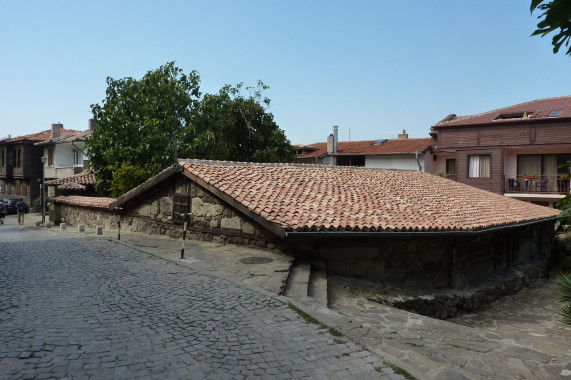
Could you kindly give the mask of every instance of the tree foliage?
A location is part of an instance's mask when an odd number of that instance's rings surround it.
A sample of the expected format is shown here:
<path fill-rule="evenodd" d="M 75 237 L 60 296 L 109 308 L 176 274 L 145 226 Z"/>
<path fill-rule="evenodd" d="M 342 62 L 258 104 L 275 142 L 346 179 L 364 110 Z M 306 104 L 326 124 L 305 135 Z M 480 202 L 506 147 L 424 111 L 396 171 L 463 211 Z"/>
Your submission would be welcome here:
<path fill-rule="evenodd" d="M 537 25 L 537 30 L 533 32 L 532 36 L 539 35 L 543 37 L 553 32 L 557 32 L 552 38 L 553 51 L 555 55 L 563 45 L 570 48 L 566 51 L 566 55 L 571 55 L 571 47 L 569 47 L 569 42 L 571 38 L 571 1 L 567 0 L 552 0 L 548 2 L 545 0 L 532 0 L 530 8 L 531 14 L 537 9 L 542 12 L 537 18 L 541 20 Z"/>
<path fill-rule="evenodd" d="M 106 97 L 101 104 L 91 105 L 96 125 L 95 130 L 87 141 L 92 169 L 98 177 L 96 188 L 100 194 L 118 196 L 176 162 L 176 158 L 199 158 L 225 160 L 264 162 L 291 162 L 294 157 L 293 148 L 283 132 L 273 120 L 273 115 L 267 111 L 270 101 L 262 95 L 267 88 L 261 81 L 256 87 L 224 86 L 218 93 L 201 96 L 199 84 L 201 79 L 196 71 L 186 74 L 172 62 L 150 71 L 141 79 L 125 78 L 117 80 L 108 77 Z"/>
<path fill-rule="evenodd" d="M 194 71 L 186 75 L 171 62 L 153 71 L 149 71 L 140 81 L 129 77 L 117 80 L 107 78 L 106 98 L 99 104 L 90 106 L 97 126 L 87 141 L 90 157 L 90 164 L 98 179 L 97 190 L 107 194 L 112 185 L 113 169 L 119 168 L 126 162 L 143 177 L 149 178 L 174 162 L 174 157 L 179 141 L 184 142 L 188 135 L 193 110 L 199 100 L 199 75 Z"/>
<path fill-rule="evenodd" d="M 206 94 L 196 110 L 196 116 L 194 120 L 195 133 L 194 150 L 196 157 L 211 159 L 260 162 L 291 162 L 294 157 L 293 149 L 284 132 L 276 124 L 271 113 L 267 112 L 264 106 L 269 106 L 270 100 L 263 96 L 263 91 L 268 88 L 260 80 L 256 87 L 244 87 L 242 83 L 234 87 L 227 85 L 222 88 L 218 94 Z M 249 92 L 248 96 L 244 95 L 244 89 Z"/>

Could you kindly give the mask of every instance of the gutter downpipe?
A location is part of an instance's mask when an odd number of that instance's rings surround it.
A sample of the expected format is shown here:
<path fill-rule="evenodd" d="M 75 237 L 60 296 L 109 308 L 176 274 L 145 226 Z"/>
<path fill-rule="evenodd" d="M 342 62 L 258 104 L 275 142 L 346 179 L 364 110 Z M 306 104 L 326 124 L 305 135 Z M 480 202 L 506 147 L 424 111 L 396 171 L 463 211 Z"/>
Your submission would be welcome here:
<path fill-rule="evenodd" d="M 326 236 L 331 237 L 386 237 L 408 237 L 441 236 L 472 236 L 490 232 L 501 231 L 520 227 L 524 227 L 557 220 L 560 217 L 556 216 L 555 217 L 511 225 L 494 227 L 473 231 L 432 231 L 422 232 L 418 231 L 394 232 L 373 232 L 351 231 L 344 231 L 300 232 L 285 232 L 285 238 L 289 237 L 293 238 Z"/>
<path fill-rule="evenodd" d="M 71 145 L 80 151 L 84 156 L 89 157 L 83 150 L 74 144 L 74 141 L 70 141 Z"/>
<path fill-rule="evenodd" d="M 416 159 L 419 169 L 419 171 L 422 171 L 421 165 L 419 161 L 419 152 L 417 151 L 416 153 L 415 151 Z"/>

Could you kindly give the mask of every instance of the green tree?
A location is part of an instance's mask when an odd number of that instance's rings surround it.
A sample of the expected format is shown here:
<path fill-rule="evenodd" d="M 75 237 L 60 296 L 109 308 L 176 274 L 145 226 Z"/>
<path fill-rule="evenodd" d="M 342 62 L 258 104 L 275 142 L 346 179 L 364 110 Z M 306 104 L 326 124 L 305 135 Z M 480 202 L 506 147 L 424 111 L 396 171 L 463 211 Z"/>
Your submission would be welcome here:
<path fill-rule="evenodd" d="M 542 12 L 537 18 L 541 20 L 537 25 L 537 30 L 533 32 L 532 36 L 539 35 L 543 37 L 553 32 L 557 32 L 552 38 L 553 51 L 555 55 L 564 43 L 567 48 L 571 37 L 571 1 L 567 0 L 553 0 L 548 2 L 545 0 L 532 0 L 530 8 L 531 14 L 537 9 Z M 565 55 L 571 55 L 571 47 L 570 46 Z"/>
<path fill-rule="evenodd" d="M 129 185 L 133 187 L 168 166 L 173 164 L 179 147 L 183 146 L 189 134 L 193 110 L 200 96 L 199 87 L 200 78 L 196 71 L 186 74 L 171 62 L 156 70 L 148 72 L 140 81 L 129 77 L 117 80 L 108 77 L 106 96 L 102 103 L 90 106 L 97 126 L 87 141 L 90 154 L 90 164 L 98 179 L 96 189 L 102 194 L 109 194 L 110 188 L 123 189 Z M 129 184 L 122 183 L 113 185 L 113 170 L 122 167 L 126 163 L 130 171 L 138 174 L 130 177 L 134 181 Z"/>
<path fill-rule="evenodd" d="M 242 83 L 234 87 L 227 85 L 222 88 L 218 94 L 206 94 L 196 109 L 194 122 L 195 138 L 192 145 L 196 157 L 211 159 L 258 162 L 292 162 L 295 157 L 293 148 L 283 131 L 276 124 L 271 113 L 267 112 L 270 102 L 268 98 L 263 96 L 263 91 L 269 88 L 259 81 L 256 87 L 244 87 Z M 244 90 L 250 94 L 245 96 Z"/>
<path fill-rule="evenodd" d="M 256 87 L 244 87 L 242 83 L 234 87 L 226 85 L 216 94 L 207 94 L 202 99 L 199 89 L 200 77 L 194 70 L 188 75 L 171 62 L 156 70 L 150 71 L 141 79 L 126 78 L 117 80 L 107 78 L 108 87 L 105 98 L 101 104 L 91 105 L 97 127 L 87 141 L 92 169 L 98 177 L 96 188 L 100 194 L 118 196 L 176 162 L 176 158 L 199 158 L 223 160 L 265 162 L 291 162 L 294 158 L 294 151 L 284 132 L 276 124 L 271 113 L 266 110 L 271 101 L 262 94 L 268 88 L 260 81 Z"/>

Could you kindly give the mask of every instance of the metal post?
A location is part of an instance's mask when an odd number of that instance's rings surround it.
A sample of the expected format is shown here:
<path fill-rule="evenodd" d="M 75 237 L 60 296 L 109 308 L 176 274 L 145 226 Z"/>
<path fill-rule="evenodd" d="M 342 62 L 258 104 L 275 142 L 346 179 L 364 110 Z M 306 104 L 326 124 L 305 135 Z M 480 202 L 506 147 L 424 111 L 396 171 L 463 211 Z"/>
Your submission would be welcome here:
<path fill-rule="evenodd" d="M 121 213 L 123 209 L 122 207 L 115 207 L 115 210 L 118 214 L 118 240 L 121 240 Z"/>
<path fill-rule="evenodd" d="M 187 229 L 187 223 L 188 214 L 184 213 L 186 214 L 182 214 L 182 215 L 184 219 L 184 223 L 182 239 L 181 254 L 181 259 L 184 259 L 185 242 Z"/>
<path fill-rule="evenodd" d="M 181 253 L 181 259 L 184 259 L 185 242 L 187 230 L 187 228 L 191 220 L 193 214 L 191 213 L 185 213 L 180 215 L 184 218 L 184 224 L 183 229 Z"/>
<path fill-rule="evenodd" d="M 45 172 L 45 167 L 46 157 L 42 155 L 41 159 L 42 165 L 42 179 L 40 187 L 41 191 L 41 195 L 42 215 L 42 226 L 45 226 L 45 201 L 44 196 L 45 190 L 44 192 Z"/>

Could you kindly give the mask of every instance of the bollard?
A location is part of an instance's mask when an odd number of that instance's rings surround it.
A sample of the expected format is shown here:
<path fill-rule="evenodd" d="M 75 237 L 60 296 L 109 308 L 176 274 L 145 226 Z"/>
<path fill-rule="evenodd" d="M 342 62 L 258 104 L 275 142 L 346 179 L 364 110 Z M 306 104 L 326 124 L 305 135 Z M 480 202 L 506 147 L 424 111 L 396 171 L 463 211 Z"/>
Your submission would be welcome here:
<path fill-rule="evenodd" d="M 78 227 L 78 232 L 84 232 L 85 230 L 85 225 L 83 224 L 79 224 Z"/>
<path fill-rule="evenodd" d="M 51 228 L 51 222 L 46 222 L 45 225 L 46 228 Z"/>
<path fill-rule="evenodd" d="M 60 230 L 66 230 L 66 223 L 60 223 Z"/>
<path fill-rule="evenodd" d="M 102 235 L 103 231 L 103 227 L 101 226 L 97 226 L 96 229 L 96 234 L 98 235 Z"/>
<path fill-rule="evenodd" d="M 180 214 L 183 216 L 184 220 L 183 233 L 182 238 L 181 257 L 179 258 L 184 259 L 185 242 L 187 230 L 189 216 L 192 217 L 192 214 L 184 213 L 186 214 Z"/>
<path fill-rule="evenodd" d="M 115 210 L 118 214 L 118 240 L 121 240 L 121 213 L 123 209 L 122 207 L 115 207 Z"/>

